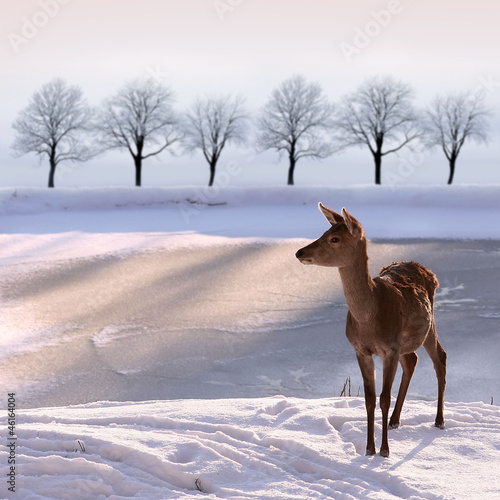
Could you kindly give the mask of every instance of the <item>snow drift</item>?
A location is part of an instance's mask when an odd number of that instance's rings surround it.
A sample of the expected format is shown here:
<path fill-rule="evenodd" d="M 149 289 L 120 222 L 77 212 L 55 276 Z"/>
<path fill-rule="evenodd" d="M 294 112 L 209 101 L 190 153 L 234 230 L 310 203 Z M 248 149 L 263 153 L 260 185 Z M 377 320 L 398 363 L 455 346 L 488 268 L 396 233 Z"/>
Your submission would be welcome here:
<path fill-rule="evenodd" d="M 99 403 L 63 408 L 46 408 L 21 412 L 19 417 L 17 466 L 19 474 L 15 499 L 113 499 L 140 498 L 144 500 L 203 498 L 315 499 L 330 498 L 349 500 L 405 498 L 415 500 L 498 498 L 500 491 L 498 468 L 500 452 L 500 409 L 482 404 L 449 404 L 447 408 L 447 427 L 444 431 L 433 427 L 434 403 L 408 401 L 403 411 L 402 427 L 391 432 L 391 457 L 387 460 L 379 456 L 365 457 L 365 418 L 364 401 L 359 398 L 304 400 L 277 396 L 272 398 L 201 401 L 192 400 L 132 403 Z M 6 458 L 3 451 L 0 456 L 4 478 Z M 8 439 L 3 428 L 0 434 L 3 442 Z"/>
<path fill-rule="evenodd" d="M 81 210 L 112 209 L 126 207 L 156 207 L 181 204 L 229 205 L 233 206 L 252 205 L 293 205 L 316 204 L 322 200 L 326 203 L 333 203 L 350 207 L 355 206 L 424 207 L 471 208 L 487 208 L 498 209 L 500 194 L 500 184 L 488 186 L 472 185 L 432 186 L 385 186 L 363 185 L 347 187 L 312 186 L 252 187 L 222 186 L 194 186 L 163 188 L 58 188 L 54 189 L 38 188 L 0 188 L 0 213 L 21 213 L 26 214 L 54 210 Z"/>

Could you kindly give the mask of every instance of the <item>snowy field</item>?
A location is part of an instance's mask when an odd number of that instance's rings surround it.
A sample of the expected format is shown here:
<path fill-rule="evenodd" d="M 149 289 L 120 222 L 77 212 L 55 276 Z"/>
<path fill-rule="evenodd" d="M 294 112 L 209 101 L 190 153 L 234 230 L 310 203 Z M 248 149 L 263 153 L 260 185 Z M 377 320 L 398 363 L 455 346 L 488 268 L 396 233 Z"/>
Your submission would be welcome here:
<path fill-rule="evenodd" d="M 261 399 L 184 400 L 135 403 L 97 403 L 80 406 L 22 411 L 19 420 L 19 498 L 108 499 L 136 498 L 145 499 L 227 498 L 234 499 L 388 499 L 399 498 L 420 499 L 499 498 L 500 413 L 498 407 L 477 403 L 449 403 L 446 410 L 447 428 L 443 431 L 432 426 L 435 410 L 433 403 L 408 401 L 404 413 L 404 426 L 390 434 L 392 446 L 390 459 L 364 456 L 366 426 L 364 404 L 360 398 L 304 399 L 279 397 Z"/>
<path fill-rule="evenodd" d="M 0 283 L 2 323 L 0 327 L 2 405 L 7 408 L 7 393 L 16 392 L 16 493 L 9 493 L 7 480 L 0 488 L 0 497 L 29 499 L 294 498 L 406 498 L 419 499 L 500 498 L 500 431 L 500 370 L 498 366 L 500 313 L 500 186 L 456 186 L 436 187 L 276 188 L 68 189 L 0 189 Z M 391 458 L 364 457 L 366 425 L 363 397 L 339 398 L 344 380 L 350 376 L 355 397 L 362 382 L 353 351 L 344 334 L 346 309 L 337 270 L 300 266 L 293 252 L 329 227 L 315 206 L 319 201 L 339 211 L 344 205 L 364 226 L 369 239 L 370 267 L 373 273 L 393 260 L 418 260 L 435 271 L 441 283 L 435 302 L 438 334 L 449 358 L 444 431 L 434 428 L 436 384 L 431 363 L 423 351 L 402 414 L 402 428 L 390 432 Z M 0 430 L 0 471 L 7 478 L 8 432 L 6 423 Z M 378 446 L 381 431 L 378 411 L 376 435 Z"/>

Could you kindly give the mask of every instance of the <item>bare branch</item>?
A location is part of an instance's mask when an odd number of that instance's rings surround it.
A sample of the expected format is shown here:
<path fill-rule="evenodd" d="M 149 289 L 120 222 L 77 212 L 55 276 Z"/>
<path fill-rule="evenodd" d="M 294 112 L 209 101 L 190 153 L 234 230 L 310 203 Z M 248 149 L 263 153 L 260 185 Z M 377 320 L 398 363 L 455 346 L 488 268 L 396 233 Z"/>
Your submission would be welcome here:
<path fill-rule="evenodd" d="M 173 112 L 173 94 L 168 87 L 151 79 L 129 81 L 115 95 L 104 102 L 97 127 L 100 133 L 100 142 L 103 149 L 127 149 L 134 160 L 136 171 L 136 185 L 141 186 L 142 160 L 155 156 L 168 149 L 182 138 L 180 127 L 180 118 Z"/>
<path fill-rule="evenodd" d="M 304 77 L 299 74 L 286 80 L 272 92 L 266 106 L 262 109 L 259 121 L 259 132 L 257 136 L 257 148 L 261 151 L 272 149 L 276 150 L 280 155 L 286 153 L 290 160 L 289 184 L 293 184 L 293 169 L 296 163 L 300 158 L 307 157 L 318 159 L 326 158 L 338 150 L 334 145 L 329 135 L 333 125 L 333 119 L 334 107 L 323 93 L 321 86 L 317 83 L 308 83 Z"/>
<path fill-rule="evenodd" d="M 248 117 L 244 108 L 244 98 L 239 95 L 233 98 L 228 95 L 220 97 L 207 97 L 203 100 L 199 99 L 194 103 L 189 112 L 185 114 L 184 125 L 184 148 L 191 152 L 200 150 L 210 166 L 211 172 L 209 186 L 213 183 L 216 165 L 224 148 L 230 144 L 244 144 L 246 140 L 247 121 Z"/>
<path fill-rule="evenodd" d="M 419 124 L 419 117 L 412 105 L 413 91 L 410 86 L 387 76 L 386 78 L 373 78 L 366 81 L 355 91 L 345 98 L 338 111 L 338 118 L 334 121 L 337 128 L 336 140 L 342 147 L 361 146 L 367 146 L 375 159 L 376 173 L 376 183 L 380 183 L 381 158 L 388 154 L 394 153 L 411 144 L 422 136 L 422 131 Z"/>
<path fill-rule="evenodd" d="M 452 183 L 456 160 L 465 142 L 470 141 L 487 144 L 489 139 L 488 135 L 489 127 L 488 121 L 490 114 L 484 104 L 484 95 L 478 93 L 464 92 L 437 96 L 426 111 L 424 123 L 426 145 L 430 148 L 439 146 L 443 151 L 449 163 L 450 169 L 450 175 L 448 183 Z"/>
<path fill-rule="evenodd" d="M 172 109 L 173 93 L 165 86 L 152 80 L 134 80 L 124 85 L 115 95 L 104 102 L 103 109 L 99 117 L 98 127 L 101 134 L 102 145 L 107 149 L 127 149 L 134 156 L 145 158 L 158 154 L 180 139 L 180 134 L 177 129 L 179 120 Z M 157 146 L 154 152 L 144 153 L 144 149 L 148 146 Z"/>
<path fill-rule="evenodd" d="M 425 129 L 426 135 L 426 144 L 430 147 L 438 146 L 444 149 L 449 154 L 458 154 L 465 141 L 470 140 L 480 143 L 488 143 L 488 119 L 490 115 L 484 105 L 484 97 L 470 92 L 458 94 L 450 94 L 443 96 L 437 96 L 426 111 Z"/>
<path fill-rule="evenodd" d="M 21 111 L 13 124 L 16 134 L 12 147 L 16 157 L 29 153 L 34 153 L 40 156 L 47 156 L 50 164 L 49 187 L 54 187 L 54 173 L 57 166 L 61 161 L 81 162 L 86 161 L 100 153 L 98 150 L 90 145 L 87 136 L 92 130 L 94 111 L 87 103 L 80 88 L 76 86 L 69 86 L 63 79 L 55 79 L 42 86 L 40 90 L 34 93 L 27 107 Z"/>

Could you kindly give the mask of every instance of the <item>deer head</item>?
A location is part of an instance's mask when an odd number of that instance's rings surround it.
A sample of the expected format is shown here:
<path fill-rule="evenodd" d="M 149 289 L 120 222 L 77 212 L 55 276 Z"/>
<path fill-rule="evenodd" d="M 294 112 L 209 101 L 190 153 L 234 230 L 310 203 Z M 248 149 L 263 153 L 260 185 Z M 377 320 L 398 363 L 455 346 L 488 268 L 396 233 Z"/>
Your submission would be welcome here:
<path fill-rule="evenodd" d="M 342 215 L 328 208 L 319 202 L 319 209 L 332 226 L 319 239 L 297 251 L 296 256 L 301 263 L 307 265 L 315 265 L 331 267 L 343 267 L 349 264 L 353 260 L 353 256 L 357 254 L 359 249 L 366 250 L 366 240 L 364 235 L 364 231 L 360 223 L 344 208 L 342 210 Z"/>

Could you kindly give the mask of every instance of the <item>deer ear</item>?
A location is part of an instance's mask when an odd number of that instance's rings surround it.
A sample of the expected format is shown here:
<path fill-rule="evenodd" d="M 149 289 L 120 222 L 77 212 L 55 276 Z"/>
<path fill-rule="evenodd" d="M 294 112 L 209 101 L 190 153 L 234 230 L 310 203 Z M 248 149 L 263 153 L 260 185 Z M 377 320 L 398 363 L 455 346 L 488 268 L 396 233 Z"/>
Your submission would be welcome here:
<path fill-rule="evenodd" d="M 343 222 L 343 219 L 341 215 L 332 210 L 325 206 L 320 202 L 318 206 L 320 210 L 328 221 L 332 225 Z"/>
<path fill-rule="evenodd" d="M 342 208 L 342 213 L 343 219 L 348 229 L 350 234 L 353 235 L 355 229 L 360 227 L 360 225 L 358 221 L 344 208 Z"/>

